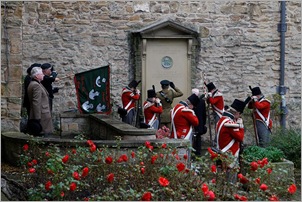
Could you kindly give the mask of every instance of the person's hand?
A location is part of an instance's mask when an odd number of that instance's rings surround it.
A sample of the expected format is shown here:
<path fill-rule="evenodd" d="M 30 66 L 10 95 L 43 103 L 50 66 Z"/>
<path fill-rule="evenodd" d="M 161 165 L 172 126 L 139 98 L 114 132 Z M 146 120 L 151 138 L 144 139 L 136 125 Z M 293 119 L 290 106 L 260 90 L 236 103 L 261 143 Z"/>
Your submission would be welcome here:
<path fill-rule="evenodd" d="M 238 124 L 239 124 L 240 129 L 241 128 L 244 128 L 243 122 L 242 118 L 238 118 L 236 122 Z"/>
<path fill-rule="evenodd" d="M 136 94 L 140 94 L 140 90 L 138 89 L 134 90 L 136 91 Z"/>
<path fill-rule="evenodd" d="M 253 96 L 251 97 L 254 102 L 258 100 L 257 96 Z"/>
<path fill-rule="evenodd" d="M 53 89 L 53 93 L 57 93 L 59 90 L 59 88 L 58 87 L 54 87 Z"/>
<path fill-rule="evenodd" d="M 158 105 L 161 101 L 159 98 L 156 98 L 155 101 Z"/>
<path fill-rule="evenodd" d="M 170 84 L 171 88 L 175 89 L 175 84 L 172 82 L 170 82 Z"/>

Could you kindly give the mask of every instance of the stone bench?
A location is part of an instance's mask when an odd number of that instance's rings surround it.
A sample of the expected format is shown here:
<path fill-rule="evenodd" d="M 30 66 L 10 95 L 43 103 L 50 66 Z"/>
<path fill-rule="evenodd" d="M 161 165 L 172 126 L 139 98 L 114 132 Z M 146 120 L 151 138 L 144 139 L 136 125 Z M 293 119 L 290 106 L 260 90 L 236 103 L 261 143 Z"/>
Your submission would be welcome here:
<path fill-rule="evenodd" d="M 123 140 L 147 140 L 156 139 L 156 135 L 155 137 L 156 130 L 152 129 L 147 129 L 137 128 L 131 125 L 125 123 L 108 115 L 94 114 L 89 114 L 67 113 L 61 113 L 60 116 L 60 120 L 61 136 L 73 134 L 78 134 L 85 133 L 86 136 L 94 140 L 115 140 L 117 136 L 121 136 Z"/>

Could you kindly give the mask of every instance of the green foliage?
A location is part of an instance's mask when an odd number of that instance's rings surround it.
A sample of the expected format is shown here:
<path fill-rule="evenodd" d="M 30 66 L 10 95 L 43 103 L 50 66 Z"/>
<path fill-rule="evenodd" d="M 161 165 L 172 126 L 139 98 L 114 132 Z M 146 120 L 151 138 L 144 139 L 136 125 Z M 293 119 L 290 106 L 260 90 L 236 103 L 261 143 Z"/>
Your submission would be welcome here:
<path fill-rule="evenodd" d="M 199 158 L 192 164 L 188 162 L 187 155 L 179 154 L 177 149 L 167 144 L 157 143 L 148 143 L 132 150 L 121 150 L 119 141 L 114 149 L 107 146 L 96 148 L 93 142 L 88 139 L 87 146 L 78 146 L 74 148 L 64 148 L 53 145 L 40 145 L 35 142 L 28 142 L 28 149 L 24 149 L 20 159 L 21 165 L 25 171 L 22 180 L 28 191 L 28 200 L 35 200 L 39 201 L 50 200 L 76 201 L 80 200 L 115 201 L 136 201 L 143 200 L 146 193 L 151 193 L 151 200 L 160 201 L 201 201 L 216 200 L 220 201 L 231 200 L 244 200 L 244 196 L 249 200 L 269 200 L 271 196 L 291 198 L 291 195 L 286 190 L 293 183 L 285 178 L 275 182 L 265 170 L 272 167 L 271 163 L 266 161 L 259 170 L 244 174 L 249 182 L 244 184 L 250 191 L 243 190 L 243 183 L 237 179 L 237 175 L 240 170 L 238 164 L 231 166 L 235 160 L 234 156 L 229 153 L 223 154 L 216 154 L 212 151 Z M 264 192 L 254 180 L 261 177 L 261 183 L 265 183 L 270 189 Z M 168 183 L 161 181 L 163 177 Z M 82 173 L 87 169 L 86 175 Z"/>
<path fill-rule="evenodd" d="M 272 162 L 281 162 L 285 157 L 283 151 L 275 147 L 270 146 L 265 148 L 264 148 L 257 146 L 250 146 L 246 148 L 245 148 L 243 152 L 243 157 L 247 162 L 251 162 L 255 161 L 260 160 L 266 157 L 267 158 Z"/>
<path fill-rule="evenodd" d="M 299 129 L 286 129 L 282 130 L 281 128 L 276 131 L 276 132 L 272 134 L 271 139 L 271 145 L 283 151 L 285 155 L 285 158 L 293 162 L 296 168 L 301 168 L 301 130 Z"/>

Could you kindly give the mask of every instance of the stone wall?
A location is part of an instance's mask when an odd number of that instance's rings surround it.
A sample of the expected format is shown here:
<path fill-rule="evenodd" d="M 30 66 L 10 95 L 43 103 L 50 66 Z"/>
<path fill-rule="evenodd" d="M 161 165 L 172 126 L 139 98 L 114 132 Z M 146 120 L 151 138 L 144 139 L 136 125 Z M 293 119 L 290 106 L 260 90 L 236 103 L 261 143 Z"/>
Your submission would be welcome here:
<path fill-rule="evenodd" d="M 120 95 L 122 86 L 126 85 L 135 76 L 135 71 L 131 61 L 132 55 L 129 37 L 131 31 L 140 29 L 162 20 L 169 19 L 198 31 L 200 43 L 200 50 L 197 67 L 191 71 L 197 74 L 191 83 L 201 88 L 203 82 L 199 73 L 205 72 L 207 80 L 212 81 L 223 93 L 227 104 L 231 104 L 234 98 L 244 99 L 249 92 L 248 86 L 260 86 L 263 93 L 269 97 L 277 93 L 276 89 L 279 84 L 280 72 L 280 35 L 277 29 L 280 18 L 280 4 L 276 1 L 130 1 L 38 1 L 30 2 L 8 2 L 9 6 L 5 9 L 9 15 L 4 16 L 5 2 L 1 2 L 2 8 L 2 32 L 8 31 L 9 37 L 8 49 L 9 67 L 6 63 L 7 53 L 5 36 L 2 34 L 1 59 L 1 102 L 2 126 L 1 131 L 18 130 L 18 122 L 21 116 L 21 93 L 22 75 L 26 75 L 26 69 L 34 62 L 43 63 L 48 62 L 54 64 L 61 80 L 53 85 L 60 87 L 59 93 L 55 94 L 54 105 L 54 118 L 59 117 L 59 113 L 77 107 L 76 93 L 73 80 L 65 76 L 109 64 L 111 68 L 111 97 L 114 111 L 116 111 L 116 104 L 121 104 Z M 285 86 L 287 87 L 286 102 L 288 109 L 287 123 L 291 126 L 300 127 L 301 115 L 301 2 L 297 1 L 286 2 L 287 15 L 286 19 L 287 27 L 285 46 Z M 9 80 L 3 76 L 9 74 Z"/>

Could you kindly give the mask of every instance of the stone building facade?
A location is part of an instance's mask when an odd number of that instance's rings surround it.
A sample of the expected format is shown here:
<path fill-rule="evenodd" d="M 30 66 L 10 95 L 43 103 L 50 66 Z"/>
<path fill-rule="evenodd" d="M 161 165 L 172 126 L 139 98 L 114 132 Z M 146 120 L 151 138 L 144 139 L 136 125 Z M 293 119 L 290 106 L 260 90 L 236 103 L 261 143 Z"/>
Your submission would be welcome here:
<path fill-rule="evenodd" d="M 275 1 L 125 1 L 7 1 L 1 1 L 1 8 L 1 131 L 18 131 L 21 115 L 23 79 L 26 74 L 26 69 L 33 63 L 52 63 L 62 79 L 53 85 L 61 88 L 53 100 L 54 106 L 54 119 L 58 118 L 60 113 L 77 107 L 76 93 L 73 79 L 66 76 L 109 64 L 111 75 L 111 99 L 113 116 L 116 116 L 117 105 L 121 103 L 120 97 L 121 89 L 133 79 L 141 79 L 141 68 L 139 58 L 135 57 L 141 51 L 139 36 L 134 35 L 139 31 L 162 22 L 169 22 L 197 33 L 190 48 L 194 49 L 191 62 L 189 87 L 202 89 L 203 80 L 201 75 L 206 75 L 206 79 L 213 82 L 223 93 L 227 104 L 231 104 L 234 98 L 245 99 L 250 92 L 248 86 L 259 86 L 265 95 L 272 98 L 278 91 L 280 83 L 280 33 L 277 28 L 280 21 L 280 3 Z M 301 1 L 288 1 L 286 5 L 286 17 L 287 29 L 285 35 L 285 76 L 287 116 L 287 125 L 300 128 L 301 117 Z"/>

